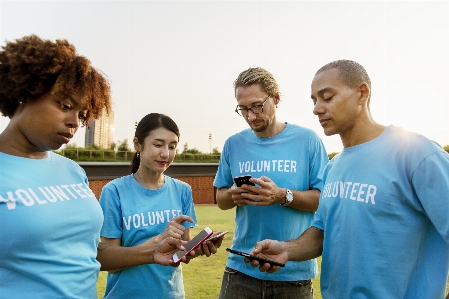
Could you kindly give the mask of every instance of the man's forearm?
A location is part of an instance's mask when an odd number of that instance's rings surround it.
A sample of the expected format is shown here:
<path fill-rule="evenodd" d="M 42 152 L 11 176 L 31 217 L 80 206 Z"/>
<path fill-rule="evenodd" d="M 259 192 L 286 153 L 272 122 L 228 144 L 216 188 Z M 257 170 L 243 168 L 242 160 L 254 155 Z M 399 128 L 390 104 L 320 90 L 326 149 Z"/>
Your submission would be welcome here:
<path fill-rule="evenodd" d="M 106 244 L 100 242 L 98 246 L 97 253 L 97 259 L 101 265 L 101 271 L 106 271 L 126 268 L 139 265 L 146 264 L 154 263 L 154 256 L 155 250 L 157 245 L 148 246 L 144 247 L 140 246 L 129 247 L 115 246 Z"/>
<path fill-rule="evenodd" d="M 314 212 L 317 210 L 319 201 L 320 194 L 320 190 L 314 189 L 313 190 L 301 191 L 299 191 L 293 190 L 294 199 L 290 205 L 288 207 L 307 212 Z"/>
<path fill-rule="evenodd" d="M 226 188 L 219 188 L 221 189 L 217 189 L 216 198 L 218 207 L 223 210 L 234 208 L 236 205 L 233 200 L 231 194 L 227 192 L 229 190 Z"/>
<path fill-rule="evenodd" d="M 284 249 L 288 252 L 289 260 L 294 261 L 303 261 L 312 259 L 321 256 L 323 248 L 324 232 L 317 228 L 312 226 L 303 233 L 298 239 L 285 242 L 283 242 Z"/>

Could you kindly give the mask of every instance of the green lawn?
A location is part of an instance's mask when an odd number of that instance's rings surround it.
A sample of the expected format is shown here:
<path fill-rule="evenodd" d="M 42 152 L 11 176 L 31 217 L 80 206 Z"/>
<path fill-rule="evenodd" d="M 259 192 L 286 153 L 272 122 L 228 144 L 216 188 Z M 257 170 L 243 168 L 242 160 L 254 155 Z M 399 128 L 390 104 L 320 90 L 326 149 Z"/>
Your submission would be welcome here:
<path fill-rule="evenodd" d="M 213 255 L 209 258 L 201 257 L 194 259 L 187 265 L 183 264 L 184 283 L 186 294 L 186 299 L 205 299 L 218 298 L 223 271 L 228 253 L 225 249 L 231 247 L 231 243 L 234 231 L 234 209 L 223 211 L 215 206 L 196 206 L 195 208 L 199 224 L 198 228 L 192 229 L 192 236 L 196 235 L 200 230 L 207 226 L 211 227 L 215 231 L 220 231 L 229 230 L 217 254 Z M 102 298 L 105 288 L 106 272 L 101 272 L 97 284 L 98 298 Z M 319 287 L 319 276 L 313 280 L 313 284 L 315 299 L 322 299 Z M 320 268 L 321 259 L 319 257 L 318 262 Z"/>

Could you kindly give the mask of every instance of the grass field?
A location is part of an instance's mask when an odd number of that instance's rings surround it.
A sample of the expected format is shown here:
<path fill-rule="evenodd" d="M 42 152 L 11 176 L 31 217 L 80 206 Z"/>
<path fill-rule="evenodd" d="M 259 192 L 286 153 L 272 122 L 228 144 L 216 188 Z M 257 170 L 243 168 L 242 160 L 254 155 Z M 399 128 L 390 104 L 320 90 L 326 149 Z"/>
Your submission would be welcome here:
<path fill-rule="evenodd" d="M 199 224 L 198 228 L 192 229 L 192 236 L 196 235 L 200 230 L 207 226 L 211 227 L 215 231 L 220 231 L 229 230 L 229 233 L 226 235 L 222 245 L 217 253 L 208 258 L 202 257 L 194 259 L 187 265 L 182 265 L 183 269 L 184 283 L 186 295 L 186 299 L 210 299 L 217 298 L 220 290 L 223 271 L 228 253 L 225 249 L 231 247 L 231 243 L 234 231 L 234 219 L 235 209 L 224 211 L 215 206 L 195 206 L 197 218 Z M 101 272 L 97 284 L 98 298 L 102 298 L 105 290 L 106 276 L 107 272 Z M 313 279 L 313 284 L 315 299 L 322 299 L 319 287 L 319 277 Z M 321 259 L 318 259 L 318 263 L 320 267 Z"/>

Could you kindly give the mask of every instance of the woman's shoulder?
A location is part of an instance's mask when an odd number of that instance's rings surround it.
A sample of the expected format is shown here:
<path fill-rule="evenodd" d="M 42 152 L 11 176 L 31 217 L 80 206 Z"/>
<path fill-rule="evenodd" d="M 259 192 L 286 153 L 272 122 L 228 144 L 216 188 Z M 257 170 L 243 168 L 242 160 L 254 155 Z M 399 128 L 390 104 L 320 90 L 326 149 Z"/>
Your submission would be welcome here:
<path fill-rule="evenodd" d="M 178 188 L 187 189 L 191 189 L 191 187 L 188 183 L 178 179 L 170 177 L 170 176 L 165 175 L 165 179 L 168 184 Z"/>
<path fill-rule="evenodd" d="M 48 154 L 48 159 L 50 159 L 51 163 L 55 163 L 61 167 L 61 169 L 69 169 L 82 170 L 85 174 L 84 168 L 81 166 L 76 162 L 75 161 L 68 158 L 60 155 L 56 153 L 49 151 Z"/>
<path fill-rule="evenodd" d="M 107 183 L 104 187 L 109 188 L 113 187 L 116 188 L 120 189 L 121 188 L 129 188 L 130 184 L 133 183 L 129 180 L 133 180 L 133 174 L 129 174 L 118 178 L 113 179 Z"/>

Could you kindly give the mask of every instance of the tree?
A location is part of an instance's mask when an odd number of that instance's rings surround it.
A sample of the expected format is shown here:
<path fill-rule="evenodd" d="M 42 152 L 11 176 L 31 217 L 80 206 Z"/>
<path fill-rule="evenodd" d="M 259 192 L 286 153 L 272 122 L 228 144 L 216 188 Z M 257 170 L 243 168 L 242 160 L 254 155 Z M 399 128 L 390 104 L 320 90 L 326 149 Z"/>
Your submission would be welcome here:
<path fill-rule="evenodd" d="M 110 145 L 109 149 L 113 151 L 114 151 L 117 146 L 118 145 L 114 142 L 113 141 Z"/>
<path fill-rule="evenodd" d="M 122 143 L 122 141 L 118 141 L 118 144 L 117 151 L 131 151 L 131 150 L 128 145 L 128 140 L 126 139 L 124 139 Z"/>
<path fill-rule="evenodd" d="M 66 149 L 78 149 L 77 145 L 75 144 L 77 143 L 73 143 L 71 144 L 65 144 L 67 145 L 63 148 Z"/>
<path fill-rule="evenodd" d="M 94 144 L 93 144 L 89 146 L 87 146 L 83 149 L 90 150 L 100 150 L 100 147 Z"/>
<path fill-rule="evenodd" d="M 205 154 L 199 150 L 195 148 L 191 149 L 188 148 L 188 144 L 187 141 L 184 145 L 184 148 L 182 154 Z"/>
<path fill-rule="evenodd" d="M 328 155 L 329 160 L 330 160 L 335 156 L 340 153 L 336 152 L 333 152 L 329 154 Z"/>
<path fill-rule="evenodd" d="M 195 148 L 192 149 L 184 149 L 183 154 L 188 154 L 186 153 L 195 154 L 202 154 L 204 153 L 199 150 Z"/>

